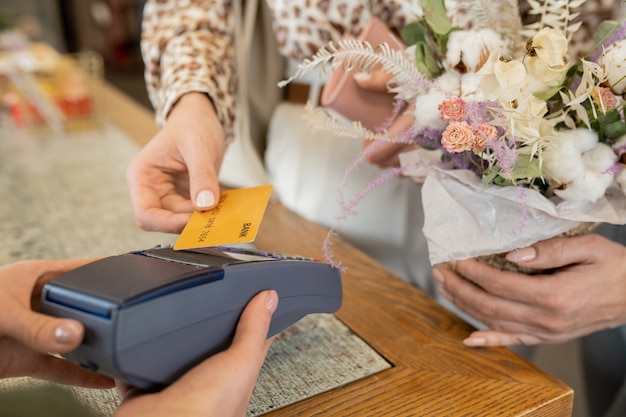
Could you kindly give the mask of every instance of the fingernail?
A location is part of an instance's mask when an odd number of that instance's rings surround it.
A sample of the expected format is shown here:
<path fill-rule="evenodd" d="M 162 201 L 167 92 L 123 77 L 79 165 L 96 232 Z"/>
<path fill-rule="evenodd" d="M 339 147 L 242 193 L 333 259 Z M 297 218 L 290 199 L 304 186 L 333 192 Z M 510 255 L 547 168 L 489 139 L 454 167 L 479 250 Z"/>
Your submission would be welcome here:
<path fill-rule="evenodd" d="M 469 337 L 464 340 L 463 343 L 468 346 L 474 346 L 472 347 L 481 346 L 485 346 L 486 344 L 486 339 L 484 338 L 476 337 L 478 338 Z"/>
<path fill-rule="evenodd" d="M 528 247 L 526 248 L 518 249 L 510 252 L 506 255 L 506 259 L 511 262 L 516 262 L 516 263 L 529 261 L 534 259 L 537 255 L 536 250 L 532 247 Z"/>
<path fill-rule="evenodd" d="M 81 330 L 82 330 L 78 324 L 73 322 L 65 322 L 56 328 L 54 334 L 54 338 L 57 343 L 62 344 L 71 344 L 76 342 L 80 338 Z"/>
<path fill-rule="evenodd" d="M 444 284 L 445 280 L 445 277 L 443 273 L 440 269 L 436 268 L 432 270 L 434 278 L 438 283 L 443 284 Z"/>
<path fill-rule="evenodd" d="M 358 72 L 354 74 L 354 79 L 365 82 L 366 81 L 368 81 L 372 78 L 371 73 L 363 72 Z"/>
<path fill-rule="evenodd" d="M 215 202 L 215 198 L 213 193 L 209 191 L 205 190 L 203 191 L 202 191 L 197 195 L 196 204 L 199 207 L 211 207 L 213 206 Z"/>
<path fill-rule="evenodd" d="M 266 296 L 266 307 L 269 312 L 272 313 L 276 310 L 278 303 L 278 296 L 276 291 L 272 290 L 271 289 Z"/>

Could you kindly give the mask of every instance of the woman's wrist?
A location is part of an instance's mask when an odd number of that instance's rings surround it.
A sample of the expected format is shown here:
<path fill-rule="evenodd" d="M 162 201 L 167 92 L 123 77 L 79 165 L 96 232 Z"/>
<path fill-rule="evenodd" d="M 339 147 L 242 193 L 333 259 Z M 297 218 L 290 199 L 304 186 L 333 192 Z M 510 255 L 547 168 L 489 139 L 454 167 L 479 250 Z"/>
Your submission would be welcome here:
<path fill-rule="evenodd" d="M 210 108 L 213 114 L 217 116 L 217 112 L 212 100 L 206 93 L 193 91 L 184 94 L 180 97 L 172 107 L 168 119 L 175 111 L 184 109 L 187 111 L 190 109 L 201 109 Z"/>

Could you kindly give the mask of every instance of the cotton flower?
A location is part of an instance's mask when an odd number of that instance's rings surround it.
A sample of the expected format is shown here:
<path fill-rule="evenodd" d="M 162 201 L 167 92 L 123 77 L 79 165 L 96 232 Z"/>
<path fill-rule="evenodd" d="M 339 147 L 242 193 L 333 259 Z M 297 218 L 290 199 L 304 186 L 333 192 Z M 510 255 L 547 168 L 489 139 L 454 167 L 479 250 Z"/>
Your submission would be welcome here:
<path fill-rule="evenodd" d="M 451 33 L 448 40 L 446 58 L 448 67 L 460 73 L 475 72 L 479 70 L 485 63 L 492 52 L 496 52 L 500 53 L 506 51 L 506 42 L 500 34 L 491 29 L 482 29 L 478 30 L 463 30 L 455 31 Z"/>
<path fill-rule="evenodd" d="M 600 174 L 587 172 L 587 173 L 578 179 L 572 182 L 563 190 L 554 190 L 555 194 L 567 201 L 586 201 L 595 202 L 604 195 L 608 187 L 613 180 L 613 176 L 608 174 Z"/>
<path fill-rule="evenodd" d="M 589 201 L 594 202 L 601 198 L 613 181 L 614 175 L 611 169 L 618 159 L 615 153 L 608 145 L 598 142 L 598 137 L 596 132 L 586 129 L 577 129 L 563 132 L 560 136 L 553 139 L 548 147 L 544 150 L 542 170 L 547 176 L 562 185 L 553 192 L 564 200 L 577 201 Z"/>
<path fill-rule="evenodd" d="M 535 36 L 527 42 L 527 53 L 524 62 L 529 74 L 537 80 L 549 86 L 556 86 L 569 67 L 567 57 L 568 42 L 565 36 L 561 31 L 551 28 L 544 28 L 537 32 Z"/>
<path fill-rule="evenodd" d="M 460 96 L 466 99 L 470 99 L 474 101 L 484 101 L 486 100 L 484 92 L 481 88 L 480 84 L 482 76 L 475 73 L 466 73 L 461 76 Z"/>
<path fill-rule="evenodd" d="M 558 141 L 554 140 L 542 151 L 542 172 L 549 178 L 555 181 L 559 184 L 566 184 L 570 183 L 576 179 L 583 176 L 584 172 L 584 168 L 582 160 L 582 154 L 573 143 L 565 141 Z"/>
<path fill-rule="evenodd" d="M 599 63 L 604 69 L 609 86 L 613 92 L 620 95 L 626 93 L 626 38 L 613 44 L 608 48 L 606 50 L 599 59 Z"/>
<path fill-rule="evenodd" d="M 626 154 L 626 135 L 621 136 L 612 147 L 617 156 L 620 167 L 620 171 L 616 175 L 615 179 L 620 188 L 625 195 L 626 193 L 626 166 L 623 159 Z"/>
<path fill-rule="evenodd" d="M 626 169 L 622 168 L 620 172 L 616 175 L 615 179 L 620 188 L 625 195 L 626 193 Z"/>
<path fill-rule="evenodd" d="M 445 94 L 437 91 L 433 91 L 422 95 L 415 101 L 415 108 L 413 113 L 414 117 L 414 127 L 417 132 L 423 129 L 434 129 L 443 130 L 447 125 L 447 121 L 440 120 L 438 106 L 449 97 Z"/>
<path fill-rule="evenodd" d="M 595 147 L 582 155 L 582 160 L 584 167 L 584 172 L 582 176 L 573 180 L 562 189 L 556 189 L 554 193 L 565 200 L 574 201 L 586 201 L 595 202 L 603 196 L 613 181 L 614 175 L 611 170 L 617 159 L 612 149 L 608 145 L 601 143 L 597 143 Z"/>
<path fill-rule="evenodd" d="M 438 107 L 443 102 L 451 97 L 460 97 L 460 91 L 461 75 L 455 72 L 446 72 L 436 79 L 426 93 L 419 95 L 415 101 L 415 108 L 413 113 L 415 121 L 414 126 L 415 130 L 419 131 L 423 129 L 434 129 L 443 130 L 447 126 L 447 122 L 440 119 Z"/>
<path fill-rule="evenodd" d="M 580 128 L 576 129 L 559 131 L 556 137 L 552 138 L 551 143 L 558 143 L 562 142 L 570 144 L 581 153 L 587 152 L 595 147 L 598 142 L 598 134 L 592 130 L 584 128 Z"/>
<path fill-rule="evenodd" d="M 443 93 L 447 93 L 448 97 L 462 97 L 462 92 L 461 88 L 463 75 L 453 71 L 449 71 L 444 73 L 435 80 L 432 86 L 429 91 L 435 91 Z"/>
<path fill-rule="evenodd" d="M 552 138 L 542 153 L 542 172 L 548 177 L 560 184 L 568 184 L 584 175 L 585 171 L 585 166 L 583 160 L 583 153 L 590 151 L 598 144 L 598 136 L 596 132 L 586 129 L 564 130 L 556 136 Z"/>
<path fill-rule="evenodd" d="M 620 160 L 626 153 L 626 135 L 622 136 L 616 140 L 612 147 L 612 148 L 617 155 Z"/>

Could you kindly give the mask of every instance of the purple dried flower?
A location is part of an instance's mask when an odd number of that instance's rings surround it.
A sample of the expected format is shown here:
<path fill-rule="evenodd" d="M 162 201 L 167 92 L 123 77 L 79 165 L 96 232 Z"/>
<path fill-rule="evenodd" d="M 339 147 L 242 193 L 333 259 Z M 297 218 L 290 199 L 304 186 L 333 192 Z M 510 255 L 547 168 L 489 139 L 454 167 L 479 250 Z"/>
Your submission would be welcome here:
<path fill-rule="evenodd" d="M 511 173 L 518 157 L 515 147 L 515 142 L 503 136 L 488 143 L 489 148 L 491 149 L 496 156 L 497 164 L 504 173 Z"/>
<path fill-rule="evenodd" d="M 476 125 L 484 122 L 488 122 L 492 119 L 489 111 L 489 107 L 492 103 L 481 101 L 468 101 L 466 105 L 467 112 L 466 121 L 472 125 Z"/>
<path fill-rule="evenodd" d="M 440 142 L 442 131 L 435 129 L 423 129 L 416 135 L 414 139 L 415 143 L 427 149 L 441 149 L 442 147 Z"/>
<path fill-rule="evenodd" d="M 338 191 L 338 200 L 340 208 L 340 212 L 336 219 L 335 223 L 331 228 L 324 241 L 322 247 L 325 260 L 330 264 L 340 269 L 344 268 L 341 263 L 334 258 L 332 248 L 332 237 L 336 235 L 335 230 L 340 229 L 341 223 L 345 221 L 351 216 L 357 214 L 356 207 L 365 196 L 387 180 L 400 176 L 402 173 L 402 169 L 398 167 L 392 168 L 383 172 L 380 176 L 372 180 L 364 190 L 356 194 L 352 199 L 348 200 L 345 198 L 344 191 L 345 184 L 350 173 L 362 163 L 371 150 L 367 148 L 378 146 L 376 144 L 372 144 L 362 151 L 360 155 L 350 164 L 345 173 Z"/>

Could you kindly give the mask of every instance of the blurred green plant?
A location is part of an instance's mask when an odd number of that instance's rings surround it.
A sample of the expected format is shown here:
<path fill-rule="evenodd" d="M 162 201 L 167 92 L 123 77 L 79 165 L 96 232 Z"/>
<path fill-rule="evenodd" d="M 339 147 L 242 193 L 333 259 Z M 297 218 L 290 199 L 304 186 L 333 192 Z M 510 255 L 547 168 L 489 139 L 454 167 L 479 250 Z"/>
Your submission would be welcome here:
<path fill-rule="evenodd" d="M 1 10 L 0 11 L 0 31 L 6 30 L 10 28 L 11 27 L 10 20 L 6 14 Z"/>

